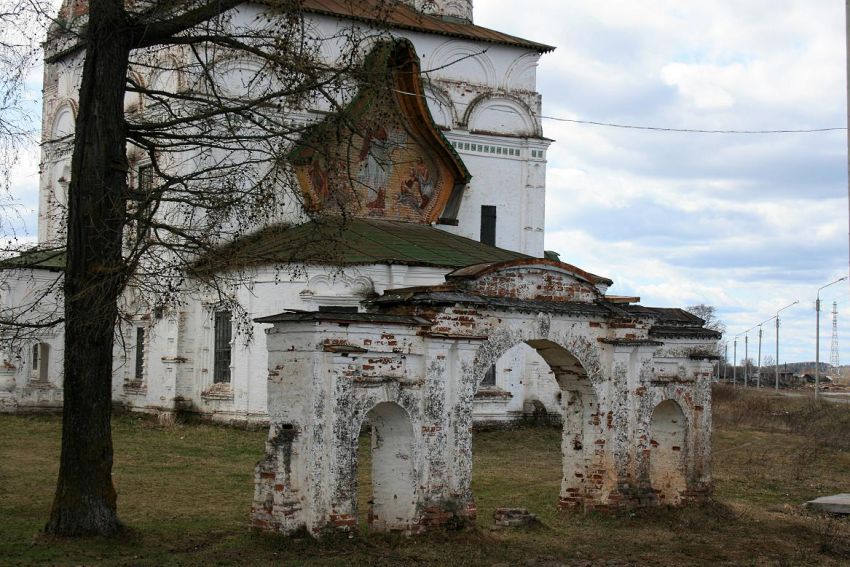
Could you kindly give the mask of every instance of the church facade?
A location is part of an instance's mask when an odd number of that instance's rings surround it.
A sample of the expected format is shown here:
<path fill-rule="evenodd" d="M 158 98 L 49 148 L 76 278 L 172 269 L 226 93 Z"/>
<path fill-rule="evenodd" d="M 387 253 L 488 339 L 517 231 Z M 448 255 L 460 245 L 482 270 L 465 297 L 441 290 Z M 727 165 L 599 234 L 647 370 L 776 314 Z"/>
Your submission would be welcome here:
<path fill-rule="evenodd" d="M 706 364 L 715 334 L 701 328 L 701 321 L 680 311 L 636 306 L 637 299 L 606 295 L 612 281 L 551 259 L 543 263 L 547 149 L 552 141 L 544 137 L 536 73 L 539 60 L 553 48 L 474 25 L 472 0 L 400 1 L 388 18 L 392 39 L 377 43 L 366 57 L 367 65 L 388 70 L 390 98 L 364 91 L 350 104 L 359 105 L 355 152 L 338 152 L 355 182 L 341 185 L 331 164 L 318 158 L 307 141 L 329 121 L 328 112 L 304 109 L 312 126 L 305 143 L 292 152 L 292 166 L 310 206 L 318 206 L 347 190 L 359 204 L 352 219 L 327 234 L 313 224 L 269 226 L 232 244 L 224 265 L 213 257 L 199 259 L 197 274 L 242 270 L 250 277 L 232 293 L 246 313 L 247 329 L 200 284 L 187 291 L 181 308 L 162 314 L 138 310 L 120 327 L 113 382 L 113 399 L 133 410 L 154 413 L 187 412 L 226 422 L 257 423 L 277 419 L 269 412 L 289 394 L 295 402 L 303 394 L 270 386 L 274 330 L 281 326 L 280 314 L 312 313 L 340 329 L 370 322 L 370 339 L 399 356 L 392 316 L 404 317 L 411 337 L 417 336 L 415 319 L 442 312 L 454 297 L 454 322 L 476 330 L 464 340 L 478 340 L 500 331 L 498 313 L 480 317 L 481 302 L 495 304 L 514 297 L 527 303 L 500 306 L 508 313 L 542 314 L 571 305 L 570 319 L 560 331 L 618 353 L 618 364 L 633 365 L 630 381 L 653 380 L 665 386 L 684 384 L 673 397 L 691 396 L 683 406 L 705 408 Z M 529 336 L 497 350 L 499 355 L 478 359 L 467 410 L 475 422 L 508 422 L 531 417 L 566 421 L 568 415 L 558 367 L 542 353 L 547 336 Z M 61 210 L 66 201 L 71 158 L 66 144 L 44 144 L 40 185 L 39 244 L 36 267 L 6 264 L 6 284 L 0 300 L 7 311 L 42 292 L 44 309 L 62 302 L 53 292 L 63 268 Z M 0 372 L 0 406 L 8 411 L 30 411 L 62 407 L 63 327 L 40 330 L 17 351 L 8 353 Z M 52 60 L 45 68 L 43 134 L 46 142 L 72 136 L 82 54 Z M 352 21 L 369 23 L 364 3 L 335 0 L 306 0 L 303 7 L 311 28 L 331 38 Z M 471 299 L 455 288 L 464 269 L 481 275 L 494 266 L 486 291 Z M 152 71 L 138 79 L 150 85 L 179 81 L 179 77 Z M 85 16 L 85 1 L 67 1 L 62 9 L 67 17 Z M 247 2 L 239 10 L 252 18 L 264 8 Z M 298 242 L 327 242 L 327 251 L 311 251 Z M 537 278 L 548 293 L 531 293 L 526 286 Z M 344 141 L 325 135 L 325 142 L 342 147 Z M 288 263 L 302 268 L 289 273 L 278 268 Z M 348 347 L 328 341 L 333 354 Z M 707 425 L 702 418 L 690 422 L 695 429 Z M 429 294 L 439 294 L 439 300 L 427 307 Z M 599 380 L 615 380 L 613 374 L 601 372 Z M 128 110 L 141 102 L 128 98 Z M 387 376 L 400 371 L 387 367 Z M 143 172 L 131 171 L 135 181 Z"/>

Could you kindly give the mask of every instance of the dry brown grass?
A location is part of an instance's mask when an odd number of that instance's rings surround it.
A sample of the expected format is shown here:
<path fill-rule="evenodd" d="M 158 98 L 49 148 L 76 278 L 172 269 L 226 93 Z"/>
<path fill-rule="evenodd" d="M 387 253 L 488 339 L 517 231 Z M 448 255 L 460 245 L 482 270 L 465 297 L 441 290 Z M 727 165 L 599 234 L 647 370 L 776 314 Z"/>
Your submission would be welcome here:
<path fill-rule="evenodd" d="M 717 493 L 713 502 L 681 509 L 656 509 L 614 514 L 567 514 L 556 511 L 560 460 L 560 432 L 548 428 L 476 433 L 473 486 L 480 514 L 475 532 L 437 533 L 409 539 L 364 533 L 355 538 L 316 543 L 310 540 L 260 536 L 248 530 L 253 464 L 262 456 L 265 433 L 178 422 L 161 425 L 154 420 L 122 415 L 114 421 L 116 457 L 115 479 L 121 516 L 133 531 L 123 540 L 64 541 L 43 539 L 38 533 L 46 517 L 55 480 L 60 424 L 57 418 L 0 417 L 0 565 L 404 565 L 583 565 L 850 565 L 850 521 L 807 514 L 801 503 L 816 496 L 850 491 L 850 456 L 841 429 L 846 410 L 805 400 L 720 388 L 715 396 L 714 469 Z M 528 507 L 543 523 L 536 529 L 490 532 L 492 509 L 502 505 Z M 364 442 L 361 496 L 366 496 L 368 443 Z"/>
<path fill-rule="evenodd" d="M 770 389 L 757 391 L 752 389 L 744 389 L 727 385 L 715 385 L 713 392 L 715 426 L 723 428 L 735 428 L 746 427 L 765 431 L 788 432 L 809 438 L 811 442 L 821 447 L 850 450 L 850 403 L 814 399 L 811 393 L 779 392 Z"/>

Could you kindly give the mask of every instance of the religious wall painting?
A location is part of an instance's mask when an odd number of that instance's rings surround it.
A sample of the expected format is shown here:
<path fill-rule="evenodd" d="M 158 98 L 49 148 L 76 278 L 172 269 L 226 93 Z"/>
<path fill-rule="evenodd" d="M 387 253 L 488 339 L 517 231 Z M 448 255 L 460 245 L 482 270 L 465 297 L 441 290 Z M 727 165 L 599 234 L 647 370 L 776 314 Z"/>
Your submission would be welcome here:
<path fill-rule="evenodd" d="M 313 128 L 293 153 L 293 162 L 308 205 L 315 211 L 331 213 L 340 212 L 360 217 L 381 218 L 430 223 L 439 219 L 452 192 L 466 184 L 469 175 L 462 163 L 432 121 L 425 102 L 412 103 L 401 98 L 415 96 L 421 89 L 417 68 L 415 75 L 408 70 L 402 73 L 392 69 L 383 74 L 385 84 L 368 84 L 362 87 L 354 102 L 340 114 L 330 116 Z"/>

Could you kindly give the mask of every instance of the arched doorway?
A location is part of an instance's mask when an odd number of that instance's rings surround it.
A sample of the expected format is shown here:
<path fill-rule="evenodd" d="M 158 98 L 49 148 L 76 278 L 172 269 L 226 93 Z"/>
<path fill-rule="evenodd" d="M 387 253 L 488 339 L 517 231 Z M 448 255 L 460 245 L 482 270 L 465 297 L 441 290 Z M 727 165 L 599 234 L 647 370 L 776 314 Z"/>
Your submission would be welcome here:
<path fill-rule="evenodd" d="M 653 412 L 651 424 L 649 477 L 651 485 L 660 504 L 671 505 L 679 504 L 687 487 L 685 466 L 686 460 L 686 437 L 687 425 L 685 416 L 679 404 L 672 400 L 667 400 L 657 405 Z"/>
<path fill-rule="evenodd" d="M 527 494 L 507 495 L 496 506 L 528 507 L 531 512 L 545 515 L 547 511 L 554 512 L 555 507 L 583 509 L 596 503 L 604 503 L 617 485 L 608 454 L 606 430 L 607 418 L 601 412 L 596 391 L 582 363 L 563 346 L 548 340 L 529 340 L 522 344 L 535 350 L 549 368 L 551 372 L 540 372 L 539 379 L 549 381 L 550 387 L 555 388 L 563 426 L 562 431 L 553 434 L 547 446 L 539 433 L 532 433 L 530 439 L 539 444 L 539 459 L 533 467 L 519 467 L 534 473 L 529 475 L 527 483 L 531 489 Z M 489 436 L 477 434 L 475 441 L 475 465 L 491 467 L 490 456 L 483 453 Z M 495 480 L 488 483 L 481 479 L 493 479 L 493 471 L 478 471 L 473 467 L 475 489 L 493 491 Z M 486 370 L 495 361 L 483 358 L 477 362 L 476 392 L 481 390 L 483 381 L 489 380 Z M 488 520 L 488 503 L 480 499 L 475 499 L 483 519 Z M 552 495 L 540 498 L 550 480 L 552 485 Z M 517 384 L 497 383 L 496 386 L 508 391 Z M 496 362 L 513 351 L 515 347 L 501 353 Z M 519 398 L 516 402 L 522 413 L 525 400 Z M 510 440 L 512 434 L 505 434 L 505 439 Z M 523 459 L 536 458 L 526 454 Z M 491 447 L 498 443 L 490 440 Z M 521 498 L 528 498 L 528 502 L 522 502 Z M 525 486 L 520 481 L 515 486 Z M 534 505 L 544 507 L 535 509 Z M 532 407 L 538 406 L 531 401 Z"/>
<path fill-rule="evenodd" d="M 606 448 L 605 421 L 596 392 L 582 363 L 563 346 L 548 340 L 527 341 L 550 366 L 560 389 L 563 415 L 563 428 L 561 448 L 562 456 L 562 479 L 559 506 L 568 509 L 585 509 L 594 503 L 603 503 L 617 483 L 613 475 L 613 468 L 606 457 L 610 451 Z"/>
<path fill-rule="evenodd" d="M 412 424 L 408 414 L 400 405 L 389 402 L 378 403 L 365 417 L 364 426 L 370 429 L 369 455 L 363 464 L 370 468 L 360 476 L 359 491 L 367 494 L 359 494 L 361 503 L 365 501 L 369 529 L 377 531 L 408 531 L 412 529 L 416 518 L 417 490 L 413 450 L 414 441 Z"/>

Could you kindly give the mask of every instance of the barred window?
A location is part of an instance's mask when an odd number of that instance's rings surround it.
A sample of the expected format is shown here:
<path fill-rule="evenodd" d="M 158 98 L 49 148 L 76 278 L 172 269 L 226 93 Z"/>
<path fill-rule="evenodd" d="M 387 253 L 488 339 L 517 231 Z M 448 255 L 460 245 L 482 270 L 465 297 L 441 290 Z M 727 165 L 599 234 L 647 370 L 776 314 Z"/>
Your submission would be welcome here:
<path fill-rule="evenodd" d="M 137 327 L 136 330 L 135 359 L 135 373 L 134 377 L 137 382 L 141 382 L 144 376 L 145 346 L 145 329 L 142 327 Z"/>
<path fill-rule="evenodd" d="M 232 315 L 231 311 L 220 311 L 215 313 L 214 328 L 214 383 L 229 383 L 231 379 L 230 373 L 231 357 L 232 350 L 231 346 L 232 340 Z"/>

